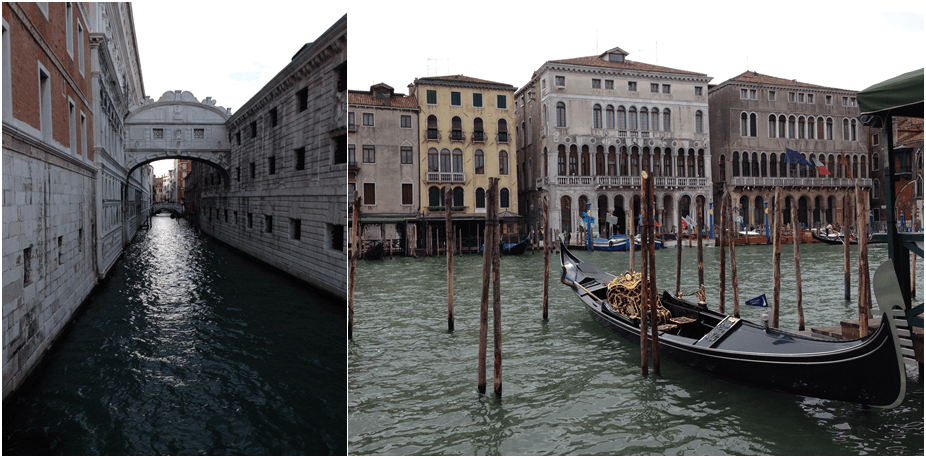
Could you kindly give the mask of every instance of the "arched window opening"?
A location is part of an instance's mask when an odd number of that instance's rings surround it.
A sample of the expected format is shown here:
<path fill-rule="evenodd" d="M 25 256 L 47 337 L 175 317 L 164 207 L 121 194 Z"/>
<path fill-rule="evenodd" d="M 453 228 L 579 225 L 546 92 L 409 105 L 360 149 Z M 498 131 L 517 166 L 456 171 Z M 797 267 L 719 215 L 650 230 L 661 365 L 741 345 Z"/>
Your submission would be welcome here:
<path fill-rule="evenodd" d="M 460 208 L 464 207 L 464 191 L 462 187 L 455 187 L 453 190 L 453 206 L 459 209 Z"/>
<path fill-rule="evenodd" d="M 439 156 L 437 148 L 430 148 L 428 151 L 428 172 L 440 172 L 439 165 Z"/>
<path fill-rule="evenodd" d="M 440 172 L 447 173 L 451 172 L 451 152 L 448 148 L 443 148 L 440 153 Z"/>
<path fill-rule="evenodd" d="M 462 141 L 463 139 L 462 121 L 460 117 L 456 116 L 452 117 L 451 136 L 451 140 L 455 140 Z"/>
<path fill-rule="evenodd" d="M 558 102 L 556 106 L 557 127 L 566 127 L 566 108 L 564 102 Z"/>
<path fill-rule="evenodd" d="M 475 190 L 475 202 L 476 212 L 485 212 L 485 190 L 480 187 Z"/>
<path fill-rule="evenodd" d="M 614 108 L 611 104 L 606 107 L 606 120 L 608 129 L 615 129 Z"/>
<path fill-rule="evenodd" d="M 747 113 L 743 112 L 742 112 L 740 116 L 740 135 L 744 137 L 749 135 L 748 134 L 748 117 Z"/>
<path fill-rule="evenodd" d="M 618 106 L 617 110 L 618 120 L 618 129 L 623 130 L 627 130 L 627 123 L 626 110 L 624 106 Z"/>
<path fill-rule="evenodd" d="M 504 150 L 499 151 L 499 175 L 509 175 L 509 168 L 508 153 Z"/>
<path fill-rule="evenodd" d="M 771 138 L 775 138 L 777 137 L 775 127 L 776 129 L 776 123 L 775 121 L 776 119 L 774 114 L 770 114 L 768 120 L 768 137 Z"/>
<path fill-rule="evenodd" d="M 649 113 L 647 107 L 642 107 L 640 111 L 640 118 L 641 130 L 645 131 L 649 131 Z"/>
<path fill-rule="evenodd" d="M 474 154 L 474 160 L 475 168 L 474 173 L 477 175 L 485 175 L 485 154 L 481 149 L 477 149 Z"/>
<path fill-rule="evenodd" d="M 672 130 L 671 127 L 671 111 L 667 108 L 663 110 L 663 130 L 668 132 Z"/>
<path fill-rule="evenodd" d="M 581 176 L 587 176 L 591 175 L 590 172 L 590 155 L 589 150 L 587 145 L 583 145 L 582 149 L 581 158 Z"/>
<path fill-rule="evenodd" d="M 732 163 L 732 171 L 733 177 L 737 177 L 740 175 L 739 158 L 739 152 L 735 151 L 733 152 Z"/>
<path fill-rule="evenodd" d="M 508 143 L 508 138 L 507 121 L 503 118 L 498 120 L 498 143 Z"/>
<path fill-rule="evenodd" d="M 427 119 L 427 129 L 426 136 L 428 140 L 439 140 L 438 120 L 435 115 L 429 115 Z"/>
<path fill-rule="evenodd" d="M 578 176 L 578 153 L 576 145 L 570 145 L 569 164 L 569 176 Z"/>
<path fill-rule="evenodd" d="M 473 120 L 473 140 L 479 142 L 484 141 L 485 139 L 483 120 L 478 117 Z"/>
<path fill-rule="evenodd" d="M 463 173 L 463 154 L 462 150 L 458 149 L 454 149 L 452 153 L 452 157 L 453 165 L 452 163 L 454 173 Z"/>
<path fill-rule="evenodd" d="M 612 176 L 617 176 L 617 159 L 615 147 L 610 145 L 607 160 L 607 175 Z"/>
<path fill-rule="evenodd" d="M 757 137 L 758 128 L 757 127 L 757 116 L 755 113 L 751 113 L 753 114 L 750 114 L 750 136 L 753 137 Z"/>
<path fill-rule="evenodd" d="M 566 164 L 565 145 L 558 145 L 558 176 L 566 176 Z"/>
<path fill-rule="evenodd" d="M 701 134 L 703 134 L 703 115 L 702 113 L 699 109 L 695 114 L 695 132 Z"/>
<path fill-rule="evenodd" d="M 629 130 L 638 130 L 638 124 L 637 111 L 636 107 L 631 106 L 629 110 L 629 121 L 630 123 Z"/>
<path fill-rule="evenodd" d="M 595 104 L 593 108 L 593 128 L 598 129 L 602 129 L 602 110 L 600 104 Z"/>

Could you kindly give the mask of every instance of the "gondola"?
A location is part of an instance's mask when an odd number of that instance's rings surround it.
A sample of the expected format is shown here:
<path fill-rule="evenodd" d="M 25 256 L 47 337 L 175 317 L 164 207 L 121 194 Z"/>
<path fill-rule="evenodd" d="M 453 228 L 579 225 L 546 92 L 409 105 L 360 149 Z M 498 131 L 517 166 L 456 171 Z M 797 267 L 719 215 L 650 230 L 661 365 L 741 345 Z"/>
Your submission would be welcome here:
<path fill-rule="evenodd" d="M 824 235 L 815 233 L 811 233 L 812 237 L 816 240 L 827 244 L 836 245 L 843 245 L 843 237 L 837 234 L 828 234 Z M 850 237 L 849 242 L 850 245 L 857 245 L 858 243 L 857 239 L 853 237 Z"/>
<path fill-rule="evenodd" d="M 529 245 L 529 236 L 523 240 L 514 242 L 503 242 L 499 244 L 499 253 L 502 255 L 521 255 L 525 252 Z M 478 249 L 481 254 L 484 250 L 484 244 Z"/>
<path fill-rule="evenodd" d="M 624 235 L 615 235 L 608 238 L 593 238 L 593 246 L 595 250 L 616 251 L 627 251 L 629 247 L 628 237 Z"/>
<path fill-rule="evenodd" d="M 659 299 L 659 355 L 667 355 L 674 360 L 725 379 L 800 395 L 862 404 L 875 407 L 890 408 L 900 404 L 905 394 L 906 376 L 894 320 L 890 314 L 884 314 L 878 330 L 867 337 L 853 340 L 839 340 L 810 337 L 773 328 L 768 328 L 731 316 L 708 310 L 704 305 L 678 299 L 665 291 Z M 626 272 L 617 278 L 594 265 L 580 261 L 561 243 L 562 282 L 572 288 L 597 321 L 609 329 L 639 344 L 640 323 L 633 306 L 638 308 L 642 286 L 639 273 Z"/>

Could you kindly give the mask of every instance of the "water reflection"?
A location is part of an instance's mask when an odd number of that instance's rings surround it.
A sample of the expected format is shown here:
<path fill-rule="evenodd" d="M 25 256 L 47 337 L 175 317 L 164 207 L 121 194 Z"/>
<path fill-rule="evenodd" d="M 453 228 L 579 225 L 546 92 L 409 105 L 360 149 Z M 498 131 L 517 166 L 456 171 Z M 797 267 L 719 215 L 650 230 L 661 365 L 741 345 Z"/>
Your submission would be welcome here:
<path fill-rule="evenodd" d="M 56 345 L 35 379 L 4 403 L 3 454 L 187 454 L 346 454 L 344 307 L 308 288 L 209 239 L 198 237 L 185 221 L 155 217 L 150 231 L 139 236 L 116 266 L 114 273 Z"/>

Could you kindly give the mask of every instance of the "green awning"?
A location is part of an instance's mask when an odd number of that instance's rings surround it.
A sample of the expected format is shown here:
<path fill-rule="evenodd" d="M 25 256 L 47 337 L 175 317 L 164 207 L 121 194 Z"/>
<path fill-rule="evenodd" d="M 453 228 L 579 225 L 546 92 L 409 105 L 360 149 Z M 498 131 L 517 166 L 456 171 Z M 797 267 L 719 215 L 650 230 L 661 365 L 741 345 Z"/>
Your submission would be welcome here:
<path fill-rule="evenodd" d="M 923 117 L 924 85 L 924 69 L 909 72 L 871 86 L 861 91 L 857 95 L 858 104 L 862 115 L 871 115 L 889 110 L 892 116 Z"/>

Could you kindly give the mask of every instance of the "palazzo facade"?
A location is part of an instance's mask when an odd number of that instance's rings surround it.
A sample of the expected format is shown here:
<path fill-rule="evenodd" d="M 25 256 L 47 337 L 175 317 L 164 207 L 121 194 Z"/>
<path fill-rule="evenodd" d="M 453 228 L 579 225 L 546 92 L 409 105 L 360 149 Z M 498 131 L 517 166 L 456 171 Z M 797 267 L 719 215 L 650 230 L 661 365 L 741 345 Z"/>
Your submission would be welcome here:
<path fill-rule="evenodd" d="M 541 222 L 541 198 L 548 197 L 551 230 L 569 233 L 573 241 L 580 236 L 582 213 L 590 203 L 590 214 L 597 219 L 591 232 L 602 237 L 629 232 L 630 222 L 637 222 L 641 211 L 640 175 L 643 169 L 655 177 L 655 214 L 661 230 L 672 230 L 679 215 L 688 216 L 696 212 L 695 202 L 702 200 L 706 216 L 711 192 L 711 157 L 708 115 L 708 83 L 711 76 L 628 60 L 626 51 L 614 48 L 596 56 L 548 61 L 533 73 L 532 79 L 515 93 L 516 130 L 518 158 L 519 195 L 529 227 L 538 228 Z M 616 224 L 607 223 L 609 214 L 616 218 Z"/>
<path fill-rule="evenodd" d="M 709 89 L 710 118 L 722 128 L 712 131 L 711 140 L 714 150 L 714 161 L 710 164 L 715 179 L 714 202 L 719 202 L 725 186 L 729 185 L 733 196 L 734 213 L 743 217 L 742 228 L 764 228 L 766 224 L 766 204 L 768 208 L 768 223 L 772 225 L 773 197 L 777 186 L 783 187 L 783 223 L 791 225 L 791 206 L 796 202 L 798 223 L 808 228 L 820 228 L 832 223 L 842 223 L 842 199 L 854 186 L 853 178 L 864 188 L 871 188 L 872 181 L 869 175 L 867 143 L 867 129 L 860 124 L 855 91 L 824 87 L 748 71 Z M 817 167 L 785 161 L 787 149 L 797 151 L 809 163 L 822 163 L 830 174 L 822 173 Z"/>

